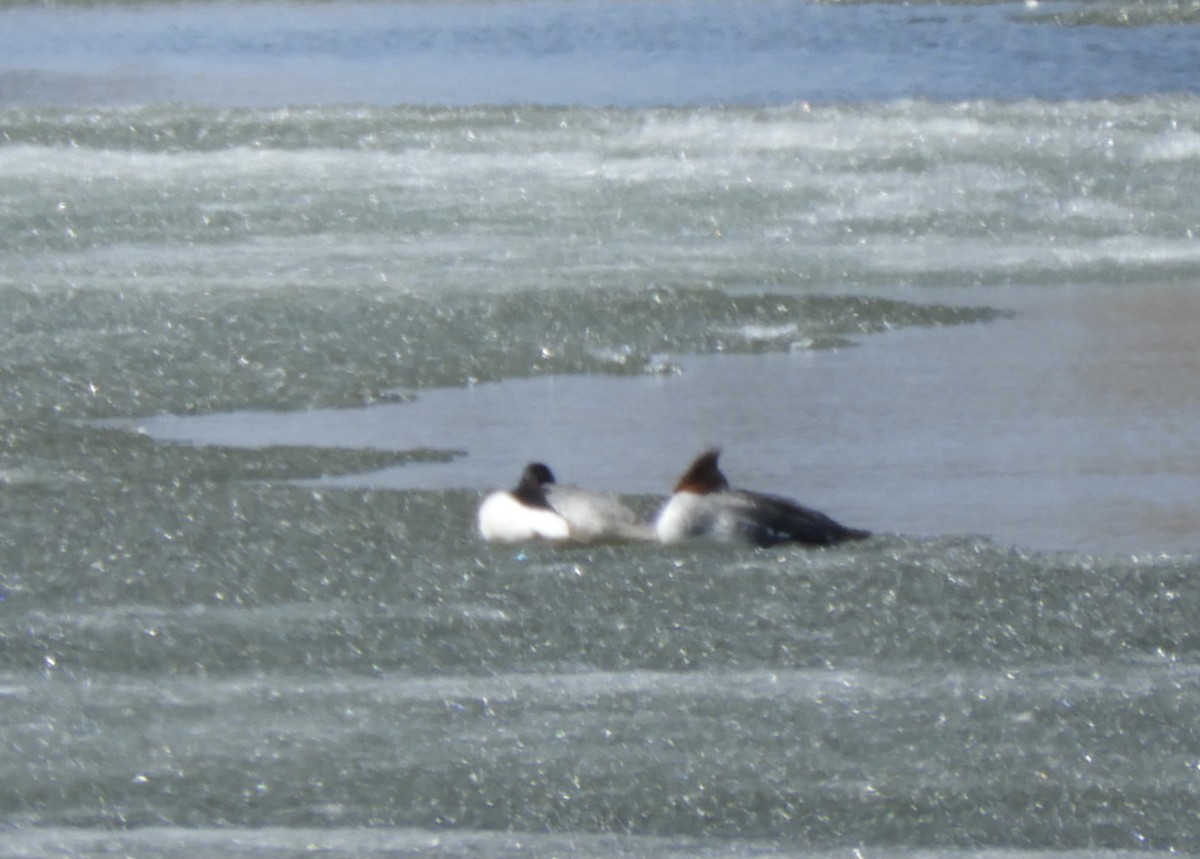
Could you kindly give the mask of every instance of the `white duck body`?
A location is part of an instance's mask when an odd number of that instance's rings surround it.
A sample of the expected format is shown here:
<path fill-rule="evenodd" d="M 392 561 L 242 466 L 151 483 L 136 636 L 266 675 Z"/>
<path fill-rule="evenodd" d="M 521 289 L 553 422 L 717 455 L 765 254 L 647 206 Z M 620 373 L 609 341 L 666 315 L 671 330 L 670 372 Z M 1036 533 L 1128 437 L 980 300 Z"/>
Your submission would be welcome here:
<path fill-rule="evenodd" d="M 553 542 L 569 539 L 570 531 L 566 520 L 552 509 L 527 504 L 508 491 L 496 491 L 485 497 L 478 510 L 478 527 L 483 538 L 490 542 L 515 543 L 540 539 Z"/>
<path fill-rule="evenodd" d="M 656 532 L 615 496 L 557 484 L 550 469 L 542 463 L 531 463 L 526 468 L 517 487 L 513 491 L 495 492 L 485 497 L 478 511 L 478 528 L 486 541 L 511 543 L 538 540 L 553 542 L 591 542 L 604 539 L 652 541 Z"/>
<path fill-rule="evenodd" d="M 674 543 L 695 537 L 705 537 L 723 541 L 740 540 L 759 546 L 767 546 L 782 542 L 796 542 L 812 545 L 832 545 L 869 536 L 869 532 L 844 526 L 826 515 L 779 496 L 731 488 L 717 465 L 719 450 L 710 450 L 698 457 L 680 479 L 674 493 L 661 510 L 654 526 L 660 542 Z"/>
<path fill-rule="evenodd" d="M 695 537 L 709 537 L 717 540 L 730 541 L 737 539 L 740 519 L 737 511 L 742 507 L 735 493 L 727 492 L 701 494 L 685 491 L 673 493 L 656 518 L 655 529 L 659 540 L 664 543 L 674 543 Z"/>

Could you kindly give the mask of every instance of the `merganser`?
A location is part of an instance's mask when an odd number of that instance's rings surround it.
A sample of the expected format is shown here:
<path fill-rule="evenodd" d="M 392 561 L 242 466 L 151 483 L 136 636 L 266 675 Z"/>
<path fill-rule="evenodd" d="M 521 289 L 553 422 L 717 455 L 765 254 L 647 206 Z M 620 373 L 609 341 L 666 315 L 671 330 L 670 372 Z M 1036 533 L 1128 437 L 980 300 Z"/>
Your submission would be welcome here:
<path fill-rule="evenodd" d="M 651 541 L 656 538 L 652 527 L 639 521 L 637 514 L 614 496 L 558 484 L 550 467 L 536 461 L 526 466 L 514 490 L 493 492 L 485 497 L 478 510 L 478 528 L 484 540 L 509 543 L 537 540 L 556 542 L 589 542 L 602 539 Z"/>
<path fill-rule="evenodd" d="M 871 532 L 844 526 L 824 514 L 782 497 L 744 490 L 732 489 L 718 466 L 719 449 L 711 449 L 696 458 L 678 481 L 673 494 L 659 513 L 655 526 L 659 541 L 672 544 L 690 537 L 707 536 L 722 539 L 740 538 L 760 547 L 788 541 L 824 546 L 869 537 Z"/>

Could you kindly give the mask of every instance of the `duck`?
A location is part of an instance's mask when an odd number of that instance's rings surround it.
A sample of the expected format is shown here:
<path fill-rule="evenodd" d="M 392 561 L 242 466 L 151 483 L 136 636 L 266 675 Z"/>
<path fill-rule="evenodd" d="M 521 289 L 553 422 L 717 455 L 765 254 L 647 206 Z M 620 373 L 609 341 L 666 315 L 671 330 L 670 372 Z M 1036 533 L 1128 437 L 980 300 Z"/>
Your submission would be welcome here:
<path fill-rule="evenodd" d="M 510 543 L 541 541 L 556 543 L 586 543 L 602 540 L 654 541 L 657 537 L 652 526 L 639 520 L 638 515 L 615 496 L 557 483 L 553 471 L 544 463 L 532 462 L 526 465 L 515 488 L 511 490 L 492 492 L 484 497 L 478 510 L 478 530 L 487 542 Z"/>
<path fill-rule="evenodd" d="M 663 544 L 677 543 L 693 537 L 706 537 L 727 541 L 741 540 L 759 547 L 791 542 L 814 546 L 831 546 L 847 541 L 864 539 L 872 535 L 869 531 L 842 525 L 825 514 L 780 496 L 732 488 L 718 464 L 721 449 L 713 448 L 702 453 L 692 462 L 674 487 L 674 491 L 660 511 L 655 522 L 656 535 Z"/>

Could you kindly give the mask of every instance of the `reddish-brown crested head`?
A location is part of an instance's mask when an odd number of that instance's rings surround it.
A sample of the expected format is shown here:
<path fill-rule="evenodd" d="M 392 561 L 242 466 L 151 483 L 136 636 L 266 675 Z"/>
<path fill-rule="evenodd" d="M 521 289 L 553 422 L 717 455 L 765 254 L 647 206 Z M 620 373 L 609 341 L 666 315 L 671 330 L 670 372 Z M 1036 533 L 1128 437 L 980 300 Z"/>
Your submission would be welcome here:
<path fill-rule="evenodd" d="M 715 448 L 707 451 L 696 458 L 680 478 L 675 487 L 674 492 L 687 492 L 701 495 L 723 490 L 729 488 L 729 483 L 718 467 L 718 460 L 720 453 L 720 449 Z"/>

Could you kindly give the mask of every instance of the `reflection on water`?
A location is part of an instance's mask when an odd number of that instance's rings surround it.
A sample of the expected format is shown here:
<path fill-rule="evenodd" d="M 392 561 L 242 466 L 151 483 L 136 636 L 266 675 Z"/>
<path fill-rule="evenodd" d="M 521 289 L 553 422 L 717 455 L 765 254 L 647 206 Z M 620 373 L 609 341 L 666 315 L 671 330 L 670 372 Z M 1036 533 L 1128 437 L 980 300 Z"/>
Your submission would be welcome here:
<path fill-rule="evenodd" d="M 402 449 L 417 447 L 463 448 L 469 455 L 448 464 L 413 464 L 335 481 L 398 488 L 508 485 L 530 458 L 549 461 L 563 480 L 624 492 L 665 493 L 690 457 L 706 445 L 724 444 L 726 469 L 734 483 L 788 494 L 876 530 L 915 534 L 979 533 L 1031 547 L 1124 551 L 1194 549 L 1200 542 L 1200 441 L 1191 428 L 1200 425 L 1200 349 L 1193 334 L 1200 296 L 1184 288 L 1158 286 L 1118 291 L 1076 289 L 1030 294 L 1011 289 L 993 296 L 1018 310 L 1016 319 L 979 326 L 897 331 L 839 351 L 755 356 L 685 356 L 682 375 L 628 379 L 592 376 L 541 378 L 422 393 L 415 401 L 361 409 L 152 418 L 136 423 L 156 438 L 229 445 L 295 444 Z"/>
<path fill-rule="evenodd" d="M 1171 420 L 1173 412 L 1200 403 L 1200 341 L 1197 337 L 1196 321 L 1200 319 L 1200 290 L 1177 286 L 1110 291 L 1100 299 L 1072 300 L 1069 311 L 1076 322 L 1073 349 L 1093 358 L 1077 363 L 1076 379 L 1095 408 L 1108 408 L 1125 415 L 1130 420 Z"/>

